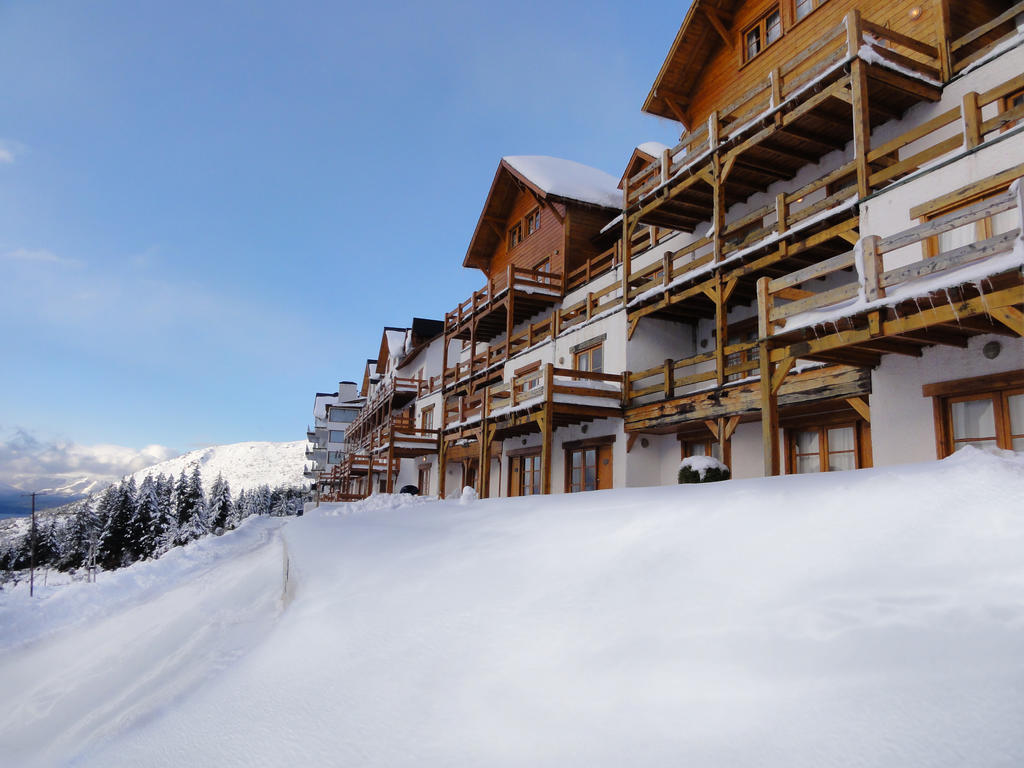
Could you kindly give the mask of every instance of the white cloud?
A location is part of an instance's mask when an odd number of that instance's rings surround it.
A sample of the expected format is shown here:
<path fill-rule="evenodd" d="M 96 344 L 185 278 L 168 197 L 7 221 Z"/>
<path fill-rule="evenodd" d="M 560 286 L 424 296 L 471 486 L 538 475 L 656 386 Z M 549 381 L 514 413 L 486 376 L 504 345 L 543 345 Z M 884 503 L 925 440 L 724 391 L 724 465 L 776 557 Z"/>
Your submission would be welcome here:
<path fill-rule="evenodd" d="M 0 481 L 27 490 L 61 487 L 86 478 L 102 485 L 118 480 L 123 476 L 176 456 L 181 453 L 163 445 L 150 445 L 141 449 L 109 444 L 85 445 L 57 439 L 41 438 L 22 428 L 12 428 L 0 434 Z"/>
<path fill-rule="evenodd" d="M 14 156 L 13 152 L 6 148 L 0 145 L 0 164 L 9 164 L 14 162 Z"/>

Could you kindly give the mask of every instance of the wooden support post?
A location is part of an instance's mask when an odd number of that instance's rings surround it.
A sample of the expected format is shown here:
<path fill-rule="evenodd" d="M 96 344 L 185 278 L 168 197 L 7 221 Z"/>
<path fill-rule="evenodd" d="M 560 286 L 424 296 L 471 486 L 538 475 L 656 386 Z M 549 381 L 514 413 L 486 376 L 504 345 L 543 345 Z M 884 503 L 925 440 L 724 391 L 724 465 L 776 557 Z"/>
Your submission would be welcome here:
<path fill-rule="evenodd" d="M 765 476 L 772 476 L 780 474 L 780 457 L 778 433 L 778 409 L 777 392 L 772 386 L 774 367 L 770 361 L 771 348 L 769 342 L 764 340 L 760 342 L 759 354 L 761 403 L 762 441 Z"/>
<path fill-rule="evenodd" d="M 719 133 L 719 119 L 718 112 L 714 111 L 709 119 L 709 146 L 714 149 L 711 166 L 713 191 L 713 238 L 714 260 L 716 264 L 721 260 L 723 244 L 722 235 L 725 219 L 724 179 L 722 171 L 722 163 L 720 154 L 717 148 Z"/>
<path fill-rule="evenodd" d="M 870 178 L 871 171 L 868 156 L 870 149 L 870 117 L 868 101 L 868 90 L 866 65 L 861 59 L 855 58 L 851 65 L 852 115 L 853 123 L 855 158 L 857 172 L 858 196 L 863 199 L 871 193 Z M 859 27 L 859 14 L 855 9 L 849 16 L 857 18 Z"/>
<path fill-rule="evenodd" d="M 630 387 L 630 371 L 623 371 L 621 375 L 621 407 L 625 409 L 628 407 L 631 398 Z"/>
<path fill-rule="evenodd" d="M 592 316 L 593 300 L 594 292 L 588 292 L 586 299 L 586 320 L 590 320 Z"/>
<path fill-rule="evenodd" d="M 879 246 L 881 238 L 875 234 L 862 239 L 862 256 L 864 272 L 863 281 L 865 296 L 865 300 L 871 302 L 885 297 L 885 289 L 880 282 L 880 277 L 883 271 L 883 258 Z"/>
<path fill-rule="evenodd" d="M 950 21 L 949 0 L 934 0 L 934 8 L 933 17 L 935 21 L 935 32 L 939 57 L 939 65 L 942 82 L 948 82 L 953 75 L 953 65 L 950 44 L 952 38 Z"/>
<path fill-rule="evenodd" d="M 763 277 L 758 279 L 756 284 L 757 290 L 758 321 L 759 335 L 759 339 L 768 339 L 772 334 L 771 310 L 773 302 L 769 293 L 769 285 L 772 279 L 768 277 Z"/>
<path fill-rule="evenodd" d="M 965 136 L 964 145 L 966 149 L 971 149 L 980 145 L 982 141 L 981 124 L 981 112 L 978 102 L 978 92 L 971 91 L 964 94 L 962 102 L 962 113 Z"/>
<path fill-rule="evenodd" d="M 552 409 L 553 387 L 553 366 L 550 362 L 545 365 L 544 381 L 545 393 L 544 391 L 545 402 L 542 413 L 539 417 L 542 436 L 541 469 L 541 494 L 551 494 L 551 470 L 553 446 L 553 413 Z"/>
<path fill-rule="evenodd" d="M 722 387 L 725 383 L 725 374 L 726 360 L 725 349 L 728 344 L 728 332 L 727 307 L 721 273 L 715 275 L 715 287 L 714 291 L 715 297 L 716 339 L 715 355 L 717 387 Z"/>
<path fill-rule="evenodd" d="M 481 499 L 488 498 L 490 481 L 490 441 L 493 430 L 491 425 L 487 423 L 486 418 L 482 418 L 479 444 L 480 448 L 478 478 L 478 494 Z"/>
<path fill-rule="evenodd" d="M 446 490 L 447 456 L 446 443 L 444 437 L 443 430 L 439 435 L 438 468 L 438 490 L 440 499 L 444 499 Z"/>
<path fill-rule="evenodd" d="M 386 492 L 390 494 L 394 492 L 394 474 L 393 472 L 394 456 L 393 452 L 394 448 L 394 444 L 393 439 L 389 439 L 389 444 L 387 454 L 386 483 Z"/>
<path fill-rule="evenodd" d="M 667 148 L 662 152 L 661 159 L 661 164 L 660 175 L 661 183 L 665 183 L 669 180 L 670 176 L 672 157 L 671 149 Z"/>
<path fill-rule="evenodd" d="M 666 400 L 672 398 L 674 394 L 674 361 L 670 358 L 666 358 L 664 362 L 663 383 L 663 393 Z"/>
<path fill-rule="evenodd" d="M 667 289 L 671 281 L 672 263 L 672 252 L 667 249 L 662 258 L 663 286 Z"/>

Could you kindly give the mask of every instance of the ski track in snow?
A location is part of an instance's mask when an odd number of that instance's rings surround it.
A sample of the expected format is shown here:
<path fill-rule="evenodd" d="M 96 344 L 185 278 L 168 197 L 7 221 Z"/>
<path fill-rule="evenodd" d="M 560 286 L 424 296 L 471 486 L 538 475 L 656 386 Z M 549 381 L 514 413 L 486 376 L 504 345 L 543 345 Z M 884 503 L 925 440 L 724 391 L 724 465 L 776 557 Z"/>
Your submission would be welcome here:
<path fill-rule="evenodd" d="M 177 706 L 187 706 L 186 697 L 247 653 L 270 629 L 284 605 L 285 552 L 279 530 L 283 518 L 251 518 L 238 530 L 218 538 L 212 536 L 171 552 L 163 559 L 100 575 L 96 584 L 71 584 L 33 603 L 21 594 L 4 596 L 0 602 L 0 687 L 6 693 L 0 700 L 0 764 L 7 766 L 62 765 L 78 762 L 78 758 Z"/>

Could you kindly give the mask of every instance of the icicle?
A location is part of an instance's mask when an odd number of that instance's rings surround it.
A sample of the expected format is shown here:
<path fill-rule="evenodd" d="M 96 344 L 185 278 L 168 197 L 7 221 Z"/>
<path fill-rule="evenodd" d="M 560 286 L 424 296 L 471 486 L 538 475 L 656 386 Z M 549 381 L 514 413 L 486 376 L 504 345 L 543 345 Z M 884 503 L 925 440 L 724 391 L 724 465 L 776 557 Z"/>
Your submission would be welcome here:
<path fill-rule="evenodd" d="M 960 319 L 956 308 L 948 288 L 943 290 L 947 297 L 948 302 L 953 312 L 958 325 L 960 327 Z"/>
<path fill-rule="evenodd" d="M 990 309 L 987 303 L 987 296 L 983 286 L 984 279 L 977 279 L 973 284 L 977 290 L 986 314 L 990 316 Z"/>

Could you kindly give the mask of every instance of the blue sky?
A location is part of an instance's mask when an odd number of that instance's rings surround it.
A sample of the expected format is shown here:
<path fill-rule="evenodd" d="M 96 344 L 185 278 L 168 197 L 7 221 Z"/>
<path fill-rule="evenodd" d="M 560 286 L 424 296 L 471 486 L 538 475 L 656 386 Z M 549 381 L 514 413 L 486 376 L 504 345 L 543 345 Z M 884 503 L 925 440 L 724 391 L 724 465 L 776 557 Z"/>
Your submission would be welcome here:
<path fill-rule="evenodd" d="M 499 158 L 507 154 L 548 154 L 576 160 L 619 174 L 636 142 L 677 139 L 679 126 L 640 113 L 640 107 L 685 12 L 686 3 L 523 2 L 519 3 L 105 2 L 14 0 L 0 6 L 0 356 L 0 438 L 18 428 L 47 441 L 185 450 L 210 443 L 302 439 L 315 392 L 360 375 L 362 361 L 373 355 L 383 325 L 405 325 L 412 316 L 441 317 L 483 281 L 460 264 Z"/>

